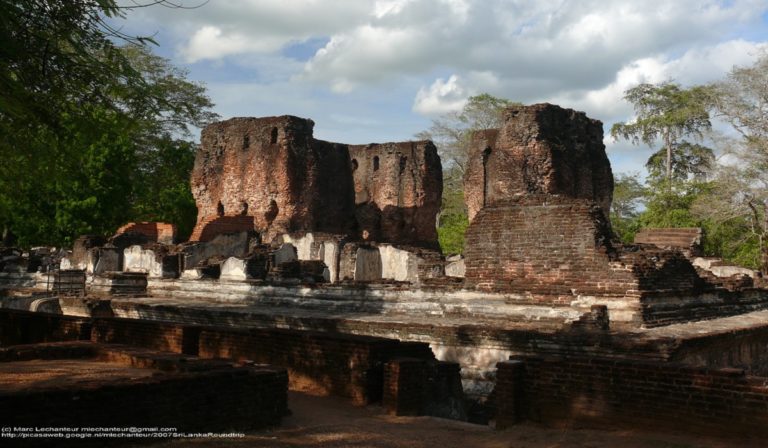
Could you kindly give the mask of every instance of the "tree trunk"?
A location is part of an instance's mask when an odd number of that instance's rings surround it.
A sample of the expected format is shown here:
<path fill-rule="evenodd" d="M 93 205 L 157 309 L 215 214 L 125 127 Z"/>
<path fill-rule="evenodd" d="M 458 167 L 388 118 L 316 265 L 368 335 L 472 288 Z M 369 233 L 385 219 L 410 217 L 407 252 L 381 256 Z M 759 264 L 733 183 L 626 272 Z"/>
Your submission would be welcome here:
<path fill-rule="evenodd" d="M 666 148 L 666 175 L 668 186 L 671 190 L 672 158 L 672 150 L 670 138 L 669 131 L 666 131 L 664 135 L 665 144 Z"/>
<path fill-rule="evenodd" d="M 763 202 L 763 217 L 761 233 L 759 240 L 761 258 L 760 261 L 760 269 L 764 276 L 768 275 L 768 245 L 766 241 L 766 237 L 768 230 L 768 199 Z"/>

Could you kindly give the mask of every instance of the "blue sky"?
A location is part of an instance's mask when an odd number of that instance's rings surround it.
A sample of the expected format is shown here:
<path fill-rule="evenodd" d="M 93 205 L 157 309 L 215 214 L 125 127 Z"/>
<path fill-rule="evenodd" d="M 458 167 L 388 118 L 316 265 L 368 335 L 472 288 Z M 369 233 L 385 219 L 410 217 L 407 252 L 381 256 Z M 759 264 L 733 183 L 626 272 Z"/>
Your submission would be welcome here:
<path fill-rule="evenodd" d="M 695 1 L 533 0 L 211 0 L 196 9 L 172 9 L 156 6 L 129 11 L 123 25 L 125 32 L 156 35 L 158 53 L 189 70 L 189 79 L 205 83 L 221 117 L 293 114 L 315 120 L 315 137 L 347 144 L 407 140 L 428 127 L 432 118 L 461 107 L 468 96 L 485 92 L 525 103 L 549 102 L 580 110 L 604 122 L 607 131 L 614 122 L 632 119 L 632 107 L 621 99 L 623 91 L 641 82 L 659 82 L 671 79 L 687 86 L 722 79 L 734 65 L 751 65 L 768 43 L 768 0 Z M 640 171 L 651 150 L 605 139 L 615 172 Z M 187 6 L 200 5 L 202 0 L 186 1 Z"/>

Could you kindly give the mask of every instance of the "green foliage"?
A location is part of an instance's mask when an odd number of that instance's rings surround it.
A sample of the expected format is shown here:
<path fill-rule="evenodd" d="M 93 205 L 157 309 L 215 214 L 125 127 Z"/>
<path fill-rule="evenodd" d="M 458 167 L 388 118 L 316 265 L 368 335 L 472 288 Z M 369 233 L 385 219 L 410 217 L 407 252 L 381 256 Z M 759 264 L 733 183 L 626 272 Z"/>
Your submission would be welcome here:
<path fill-rule="evenodd" d="M 157 142 L 154 150 L 145 154 L 142 163 L 142 169 L 137 172 L 135 183 L 135 196 L 133 214 L 135 220 L 169 222 L 177 224 L 178 235 L 180 239 L 184 240 L 190 235 L 196 221 L 197 209 L 189 185 L 189 177 L 194 163 L 195 151 L 195 146 L 189 142 L 166 138 Z"/>
<path fill-rule="evenodd" d="M 697 144 L 693 144 L 686 141 L 672 144 L 671 163 L 671 177 L 673 181 L 680 182 L 687 180 L 690 178 L 701 180 L 705 179 L 708 173 L 712 171 L 715 166 L 715 158 L 713 150 L 711 148 Z M 650 177 L 655 180 L 660 180 L 666 176 L 666 149 L 663 148 L 651 155 L 646 164 Z"/>
<path fill-rule="evenodd" d="M 631 122 L 614 124 L 611 129 L 611 133 L 614 138 L 623 138 L 631 141 L 635 144 L 644 143 L 652 147 L 658 139 L 662 141 L 662 149 L 666 155 L 665 170 L 667 179 L 672 179 L 672 153 L 685 136 L 701 137 L 703 131 L 712 128 L 708 113 L 712 103 L 712 91 L 709 87 L 697 86 L 685 90 L 678 85 L 668 82 L 656 85 L 650 84 L 641 84 L 626 91 L 624 98 L 633 104 L 637 116 L 635 121 Z"/>
<path fill-rule="evenodd" d="M 709 185 L 701 182 L 691 181 L 671 182 L 671 189 L 666 179 L 654 182 L 649 182 L 646 191 L 646 209 L 637 217 L 642 227 L 696 227 L 701 225 L 701 220 L 694 215 L 691 208 L 698 196 L 708 189 Z"/>
<path fill-rule="evenodd" d="M 203 86 L 185 80 L 186 72 L 177 69 L 142 45 L 147 39 L 124 36 L 107 25 L 103 18 L 120 16 L 123 10 L 112 0 L 74 0 L 70 2 L 47 0 L 0 1 L 0 34 L 4 44 L 0 51 L 0 154 L 5 162 L 0 165 L 0 224 L 4 237 L 11 233 L 17 235 L 19 244 L 62 244 L 83 233 L 110 234 L 124 222 L 143 219 L 162 219 L 177 223 L 183 233 L 191 227 L 195 213 L 188 182 L 194 156 L 194 144 L 179 138 L 191 137 L 190 126 L 202 126 L 216 118 Z M 113 42 L 128 41 L 128 45 L 120 47 Z"/>
<path fill-rule="evenodd" d="M 469 223 L 468 219 L 466 214 L 452 214 L 444 216 L 441 220 L 441 225 L 438 229 L 438 237 L 441 249 L 444 254 L 463 254 L 465 233 Z"/>
<path fill-rule="evenodd" d="M 750 223 L 746 219 L 738 218 L 719 223 L 707 218 L 703 223 L 705 237 L 703 241 L 705 254 L 719 257 L 730 263 L 755 269 L 761 269 L 759 238 L 750 230 Z"/>
<path fill-rule="evenodd" d="M 640 224 L 638 220 L 639 208 L 643 202 L 646 192 L 644 187 L 640 180 L 638 173 L 618 174 L 614 181 L 614 186 L 613 199 L 610 217 L 613 229 L 622 242 L 627 243 L 633 243 L 635 235 L 640 228 Z"/>
<path fill-rule="evenodd" d="M 500 128 L 502 121 L 502 111 L 506 108 L 519 103 L 484 93 L 469 98 L 461 111 L 448 113 L 432 121 L 431 129 L 418 133 L 417 138 L 433 140 L 438 149 L 443 167 L 443 201 L 438 222 L 438 232 L 441 248 L 445 254 L 458 254 L 463 253 L 464 233 L 468 224 L 467 212 L 463 200 L 463 178 L 469 155 L 469 144 L 472 133 L 476 131 Z"/>
<path fill-rule="evenodd" d="M 444 254 L 459 254 L 463 253 L 464 243 L 464 235 L 469 223 L 464 201 L 463 188 L 446 183 L 448 188 L 444 188 L 444 192 L 442 200 L 442 206 L 438 221 L 438 239 L 442 250 Z"/>

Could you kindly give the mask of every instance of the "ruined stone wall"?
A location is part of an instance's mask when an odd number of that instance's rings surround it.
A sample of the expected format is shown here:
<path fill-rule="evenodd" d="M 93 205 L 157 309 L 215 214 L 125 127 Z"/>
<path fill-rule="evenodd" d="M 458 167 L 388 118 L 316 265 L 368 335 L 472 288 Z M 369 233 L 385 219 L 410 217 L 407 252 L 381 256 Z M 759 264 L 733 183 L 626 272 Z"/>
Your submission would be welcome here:
<path fill-rule="evenodd" d="M 713 370 L 669 364 L 630 360 L 620 360 L 581 356 L 577 358 L 561 357 L 516 357 L 520 362 L 504 362 L 498 364 L 496 400 L 501 405 L 496 427 L 503 427 L 525 418 L 548 424 L 588 426 L 613 429 L 617 427 L 663 429 L 677 431 L 684 429 L 699 434 L 752 434 L 763 437 L 767 433 L 765 423 L 768 418 L 768 389 L 765 378 L 746 376 L 742 370 L 734 369 Z"/>
<path fill-rule="evenodd" d="M 5 309 L 0 309 L 0 346 L 65 341 L 72 341 L 88 339 L 91 331 L 91 324 L 90 319 L 81 317 L 67 316 L 57 314 L 35 313 Z"/>
<path fill-rule="evenodd" d="M 612 246 L 610 228 L 599 207 L 590 201 L 547 195 L 534 195 L 519 198 L 507 204 L 484 208 L 477 215 L 467 232 L 465 256 L 467 285 L 480 289 L 525 292 L 541 297 L 542 301 L 567 304 L 579 295 L 591 295 L 621 297 L 651 290 L 693 290 L 700 286 L 701 281 L 690 263 L 677 253 L 660 251 L 652 252 L 642 251 L 621 253 Z"/>
<path fill-rule="evenodd" d="M 209 224 L 219 216 L 253 216 L 253 229 L 264 233 L 267 241 L 282 233 L 314 230 L 346 234 L 353 226 L 352 180 L 347 149 L 342 145 L 316 141 L 312 136 L 313 121 L 290 116 L 260 118 L 235 118 L 210 125 L 203 130 L 192 176 L 192 189 L 198 208 L 198 225 L 193 233 L 194 239 L 203 235 L 201 227 Z"/>
<path fill-rule="evenodd" d="M 189 241 L 207 241 L 217 234 L 232 231 L 255 230 L 261 232 L 266 244 L 279 235 L 289 233 L 321 232 L 347 236 L 354 240 L 403 243 L 437 248 L 435 217 L 441 204 L 442 172 L 436 149 L 429 141 L 347 146 L 314 139 L 312 135 L 313 121 L 290 116 L 261 118 L 235 118 L 207 126 L 203 132 L 192 175 L 192 189 L 198 208 L 198 222 Z"/>
<path fill-rule="evenodd" d="M 359 231 L 364 239 L 371 241 L 420 244 L 434 247 L 437 240 L 435 217 L 441 206 L 442 184 L 442 169 L 435 145 L 428 141 L 360 145 L 353 145 L 349 147 L 354 179 L 356 214 Z"/>
<path fill-rule="evenodd" d="M 136 223 L 132 222 L 122 226 L 115 232 L 115 236 L 127 233 L 137 233 L 146 236 L 149 242 L 157 242 L 165 244 L 174 244 L 175 242 L 177 229 L 174 224 L 158 222 L 142 222 Z"/>
<path fill-rule="evenodd" d="M 531 106 L 514 106 L 504 110 L 502 128 L 496 132 L 486 131 L 476 134 L 472 140 L 469 161 L 465 176 L 465 198 L 471 221 L 481 207 L 503 202 L 516 195 L 535 194 L 554 194 L 596 201 L 608 217 L 613 191 L 613 177 L 603 142 L 602 122 L 587 117 L 584 113 L 548 104 L 539 104 Z"/>

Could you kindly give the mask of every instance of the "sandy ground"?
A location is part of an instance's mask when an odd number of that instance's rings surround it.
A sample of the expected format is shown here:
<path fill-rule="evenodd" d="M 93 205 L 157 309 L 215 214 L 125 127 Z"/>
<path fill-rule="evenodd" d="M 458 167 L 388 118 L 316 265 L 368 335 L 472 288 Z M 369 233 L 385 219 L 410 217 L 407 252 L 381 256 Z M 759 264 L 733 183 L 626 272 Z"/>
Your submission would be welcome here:
<path fill-rule="evenodd" d="M 768 441 L 705 438 L 692 435 L 630 431 L 610 431 L 546 428 L 530 423 L 525 423 L 504 431 L 495 431 L 488 427 L 429 417 L 396 417 L 387 415 L 380 406 L 354 407 L 337 398 L 317 397 L 291 392 L 289 405 L 293 413 L 290 417 L 285 418 L 281 427 L 271 430 L 247 433 L 243 439 L 189 439 L 150 445 L 165 448 L 259 447 L 272 448 L 305 447 L 311 448 L 330 447 L 417 448 L 435 447 L 444 448 L 546 448 L 565 447 L 588 448 L 609 447 L 632 448 L 699 448 L 768 446 Z"/>

